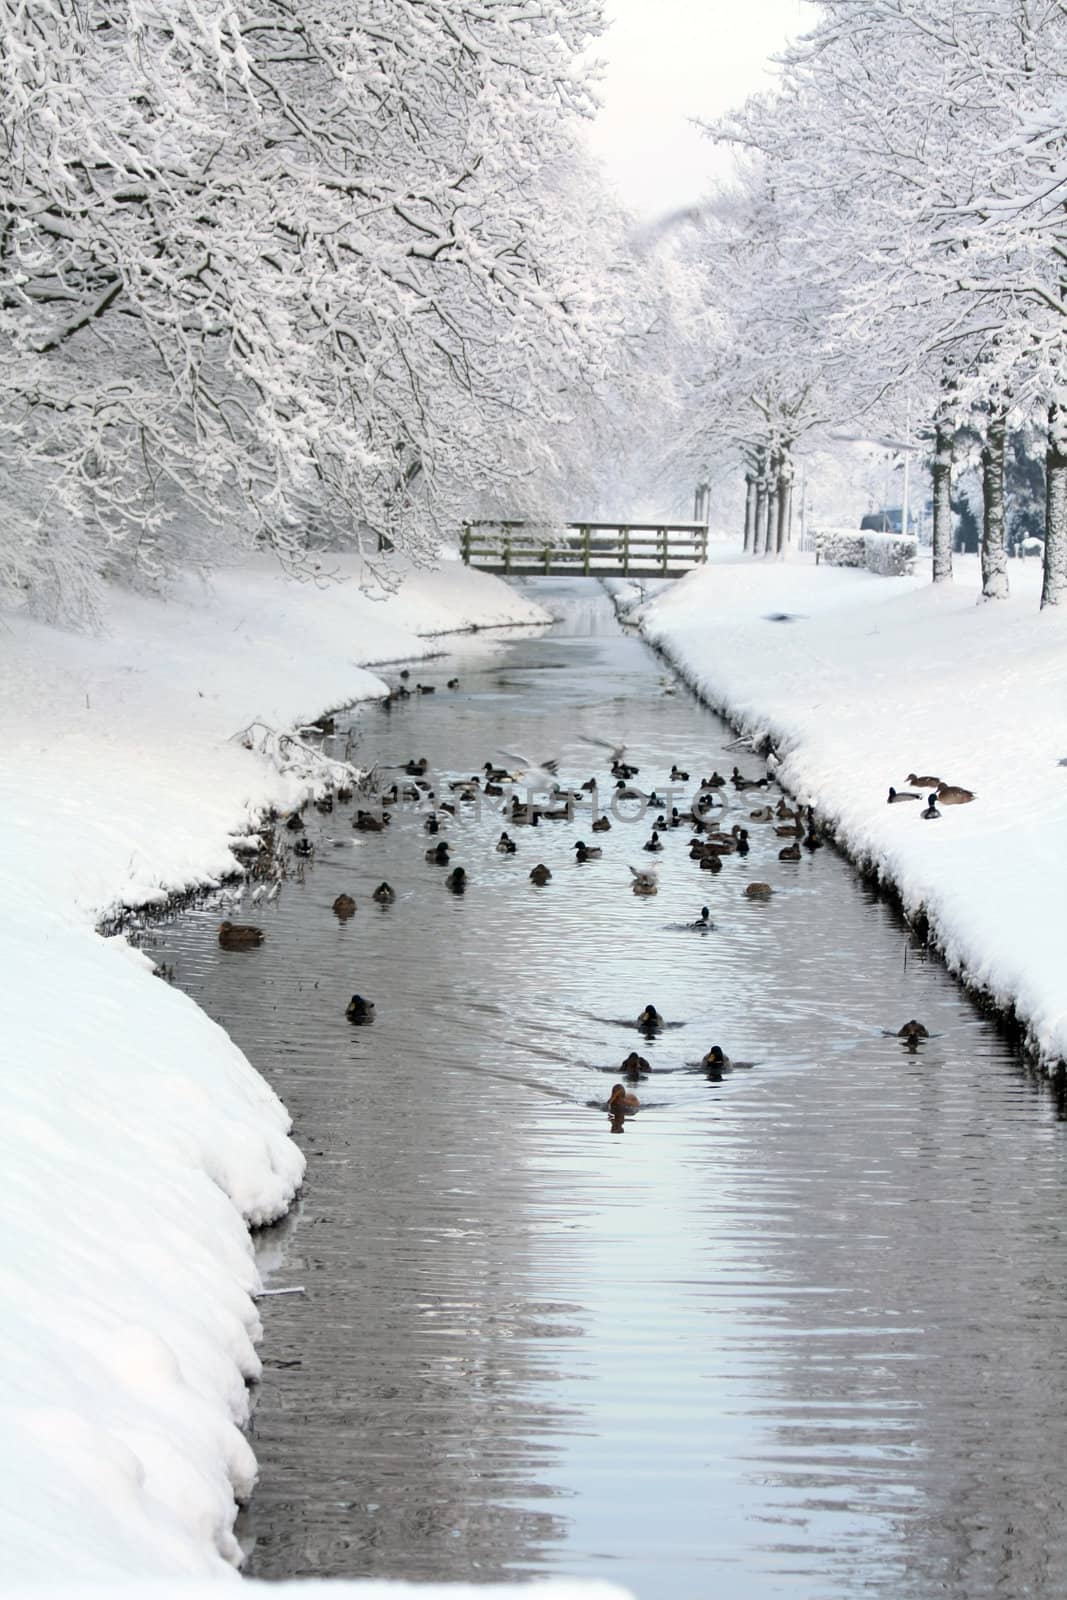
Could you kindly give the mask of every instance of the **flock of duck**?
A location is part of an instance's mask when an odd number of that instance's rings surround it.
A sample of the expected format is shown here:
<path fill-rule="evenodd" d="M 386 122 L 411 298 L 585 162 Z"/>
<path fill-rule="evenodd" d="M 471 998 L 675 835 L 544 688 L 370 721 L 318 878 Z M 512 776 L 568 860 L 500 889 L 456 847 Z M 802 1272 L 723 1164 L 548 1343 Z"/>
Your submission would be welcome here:
<path fill-rule="evenodd" d="M 638 817 L 651 813 L 654 821 L 641 850 L 652 857 L 664 851 L 665 841 L 680 830 L 689 836 L 688 856 L 698 870 L 719 874 L 730 857 L 742 860 L 749 854 L 752 831 L 771 828 L 781 843 L 777 860 L 791 864 L 818 850 L 832 836 L 810 806 L 790 805 L 781 793 L 773 805 L 767 792 L 774 783 L 770 775 L 746 776 L 735 764 L 728 778 L 716 771 L 695 781 L 689 804 L 673 805 L 674 785 L 690 785 L 690 774 L 673 763 L 664 794 L 634 786 L 640 768 L 626 760 L 625 745 L 605 745 L 611 752 L 609 786 L 593 775 L 573 791 L 560 786 L 556 759 L 535 763 L 503 751 L 508 767 L 486 760 L 479 774 L 434 784 L 426 756 L 410 758 L 384 788 L 381 768 L 369 775 L 367 804 L 358 806 L 352 818 L 353 829 L 368 834 L 385 832 L 397 806 L 415 807 L 424 815 L 423 830 L 434 840 L 422 853 L 427 864 L 448 869 L 444 882 L 451 894 L 464 895 L 471 880 L 466 867 L 452 861 L 453 842 L 442 832 L 484 797 L 494 800 L 506 824 L 494 846 L 496 853 L 514 856 L 520 848 L 509 829 L 532 829 L 557 821 L 574 821 L 577 805 L 591 811 L 590 834 L 611 833 L 613 820 L 635 821 L 617 808 L 638 801 Z M 941 816 L 934 803 L 963 804 L 976 798 L 969 790 L 911 773 L 907 782 L 931 793 L 923 817 Z M 263 944 L 262 928 L 223 921 L 217 933 L 220 947 L 245 952 Z M 640 1107 L 637 1095 L 621 1081 L 614 1084 L 603 1108 L 610 1114 L 614 1132 Z M 658 868 L 651 863 L 629 867 L 631 893 L 642 898 L 658 894 Z M 715 1081 L 731 1068 L 730 1060 L 715 1043 L 696 1065 Z M 375 1003 L 356 992 L 346 1005 L 345 1016 L 356 1025 L 374 1021 Z M 633 1085 L 651 1071 L 649 1060 L 632 1050 L 617 1070 Z M 646 1005 L 633 1024 L 650 1040 L 666 1025 L 655 1005 Z M 293 847 L 296 855 L 310 857 L 314 847 L 303 837 L 304 821 L 297 810 L 283 820 L 287 832 L 300 835 Z M 605 846 L 578 839 L 572 846 L 576 865 L 601 860 Z M 753 879 L 740 890 L 748 901 L 769 901 L 776 892 L 770 882 Z M 929 1034 L 924 1025 L 912 1018 L 896 1032 L 910 1050 Z M 343 892 L 332 903 L 333 914 L 344 923 L 357 912 L 356 899 Z M 702 934 L 715 930 L 709 905 L 702 905 L 695 919 L 682 926 Z M 552 882 L 552 869 L 542 860 L 530 867 L 529 882 L 539 890 Z M 384 880 L 373 891 L 372 900 L 385 906 L 395 901 L 397 892 Z M 744 822 L 724 826 L 727 805 L 749 805 Z M 921 799 L 920 793 L 889 788 L 889 804 Z M 348 790 L 316 800 L 317 809 L 331 812 L 335 801 L 352 797 Z M 416 693 L 434 693 L 433 686 L 416 685 Z M 403 697 L 410 693 L 403 684 L 393 693 Z M 605 743 L 585 734 L 588 744 Z M 451 679 L 448 688 L 459 688 L 459 679 Z"/>

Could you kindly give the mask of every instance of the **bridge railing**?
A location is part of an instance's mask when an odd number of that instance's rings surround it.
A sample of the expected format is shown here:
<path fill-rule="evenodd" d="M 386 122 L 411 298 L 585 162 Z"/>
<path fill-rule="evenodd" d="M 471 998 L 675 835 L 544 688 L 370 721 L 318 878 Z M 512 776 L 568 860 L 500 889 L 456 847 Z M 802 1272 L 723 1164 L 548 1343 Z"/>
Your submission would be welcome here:
<path fill-rule="evenodd" d="M 702 523 L 570 523 L 548 535 L 533 526 L 517 521 L 465 523 L 460 542 L 464 563 L 506 575 L 528 573 L 583 576 L 677 576 L 707 560 L 707 526 Z"/>

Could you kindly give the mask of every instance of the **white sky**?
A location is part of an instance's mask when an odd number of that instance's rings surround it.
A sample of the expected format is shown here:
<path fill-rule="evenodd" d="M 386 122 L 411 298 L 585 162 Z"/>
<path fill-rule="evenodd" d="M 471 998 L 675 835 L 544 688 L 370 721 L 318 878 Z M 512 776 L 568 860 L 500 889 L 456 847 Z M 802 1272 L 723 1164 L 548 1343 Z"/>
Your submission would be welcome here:
<path fill-rule="evenodd" d="M 730 159 L 687 123 L 688 116 L 712 118 L 774 82 L 770 58 L 785 42 L 813 25 L 817 13 L 802 0 L 605 0 L 605 13 L 612 25 L 593 53 L 608 66 L 599 91 L 605 107 L 590 133 L 591 144 L 606 165 L 625 203 L 644 220 L 690 203 L 704 192 L 713 177 L 728 170 Z"/>

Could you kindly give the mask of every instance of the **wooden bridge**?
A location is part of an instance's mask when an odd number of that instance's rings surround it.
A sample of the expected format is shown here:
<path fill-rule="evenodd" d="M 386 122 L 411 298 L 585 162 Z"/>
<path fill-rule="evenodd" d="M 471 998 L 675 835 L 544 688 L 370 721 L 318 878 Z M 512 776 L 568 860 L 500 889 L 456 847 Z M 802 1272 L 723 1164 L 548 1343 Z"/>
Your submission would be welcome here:
<path fill-rule="evenodd" d="M 465 564 L 502 575 L 517 575 L 679 577 L 707 559 L 707 526 L 703 522 L 681 523 L 570 523 L 548 535 L 524 522 L 495 522 L 474 522 L 464 525 L 460 543 Z"/>

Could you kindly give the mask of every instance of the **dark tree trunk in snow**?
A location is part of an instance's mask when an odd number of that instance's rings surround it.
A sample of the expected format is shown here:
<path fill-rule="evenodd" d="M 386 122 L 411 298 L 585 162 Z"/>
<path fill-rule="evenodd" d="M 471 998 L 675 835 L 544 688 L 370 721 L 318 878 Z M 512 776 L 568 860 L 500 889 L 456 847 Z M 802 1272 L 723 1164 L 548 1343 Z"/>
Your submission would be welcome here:
<path fill-rule="evenodd" d="M 951 478 L 953 455 L 952 433 L 946 425 L 939 421 L 936 425 L 932 469 L 933 502 L 932 578 L 935 583 L 952 579 L 952 533 Z"/>
<path fill-rule="evenodd" d="M 771 461 L 767 501 L 767 516 L 763 550 L 764 557 L 774 554 L 779 500 L 777 470 L 777 456 L 773 456 Z"/>
<path fill-rule="evenodd" d="M 746 493 L 744 535 L 744 553 L 750 553 L 754 547 L 756 524 L 757 498 L 757 480 L 753 471 L 749 470 L 745 473 Z"/>
<path fill-rule="evenodd" d="M 1046 462 L 1046 512 L 1044 565 L 1041 607 L 1062 604 L 1067 593 L 1067 414 L 1062 406 L 1053 403 L 1049 408 Z"/>
<path fill-rule="evenodd" d="M 791 536 L 792 500 L 794 469 L 790 450 L 787 445 L 780 454 L 777 479 L 777 521 L 775 546 L 777 557 L 783 558 Z"/>
<path fill-rule="evenodd" d="M 1007 420 L 1004 411 L 994 411 L 990 416 L 985 444 L 981 455 L 982 469 L 983 523 L 981 552 L 982 596 L 986 599 L 1007 598 L 1009 591 L 1005 529 L 1005 508 L 1004 499 Z"/>
<path fill-rule="evenodd" d="M 753 554 L 760 555 L 765 552 L 766 546 L 767 517 L 769 493 L 769 484 L 764 465 L 761 462 L 756 487 L 755 526 L 753 548 Z"/>

